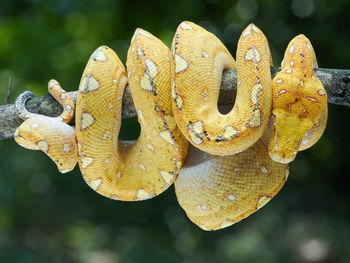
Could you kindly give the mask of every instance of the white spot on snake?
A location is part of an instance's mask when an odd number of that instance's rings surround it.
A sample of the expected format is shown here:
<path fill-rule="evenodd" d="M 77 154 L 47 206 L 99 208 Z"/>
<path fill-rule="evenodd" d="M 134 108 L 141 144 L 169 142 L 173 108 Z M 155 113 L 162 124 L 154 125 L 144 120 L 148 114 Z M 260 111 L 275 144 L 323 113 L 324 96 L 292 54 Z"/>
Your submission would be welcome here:
<path fill-rule="evenodd" d="M 48 85 L 48 88 L 51 89 L 54 87 L 52 86 L 60 86 L 58 82 L 55 80 L 51 80 Z"/>
<path fill-rule="evenodd" d="M 38 128 L 39 127 L 39 123 L 35 122 L 31 124 L 31 128 L 34 129 Z"/>
<path fill-rule="evenodd" d="M 116 178 L 119 179 L 121 178 L 121 172 L 119 170 L 116 174 Z"/>
<path fill-rule="evenodd" d="M 79 92 L 80 91 L 86 94 L 87 93 L 97 90 L 99 87 L 99 83 L 89 72 L 83 79 L 80 84 L 79 88 Z"/>
<path fill-rule="evenodd" d="M 152 91 L 153 89 L 150 78 L 148 74 L 144 74 L 143 77 L 142 77 L 140 82 L 141 88 L 147 91 Z"/>
<path fill-rule="evenodd" d="M 113 108 L 113 105 L 110 101 L 108 104 L 108 108 L 111 109 Z"/>
<path fill-rule="evenodd" d="M 201 121 L 198 121 L 193 124 L 193 129 L 195 133 L 201 134 L 203 131 L 203 126 Z"/>
<path fill-rule="evenodd" d="M 253 103 L 256 104 L 258 103 L 260 94 L 263 89 L 263 86 L 260 84 L 255 84 L 252 89 L 250 94 L 250 98 Z"/>
<path fill-rule="evenodd" d="M 175 74 L 177 74 L 187 69 L 188 65 L 188 64 L 180 55 L 176 54 L 175 55 Z"/>
<path fill-rule="evenodd" d="M 304 85 L 304 80 L 302 79 L 300 79 L 299 84 L 300 87 L 303 87 Z"/>
<path fill-rule="evenodd" d="M 161 133 L 159 134 L 161 138 L 162 138 L 174 146 L 175 146 L 175 142 L 170 132 L 171 131 L 161 131 L 163 132 L 159 132 Z"/>
<path fill-rule="evenodd" d="M 267 196 L 264 196 L 260 197 L 260 198 L 257 203 L 257 209 L 259 209 L 268 203 L 271 199 L 271 198 Z"/>
<path fill-rule="evenodd" d="M 290 66 L 293 67 L 294 63 L 294 61 L 292 59 L 290 62 Z"/>
<path fill-rule="evenodd" d="M 204 210 L 208 210 L 209 208 L 210 207 L 206 204 L 200 204 L 202 205 L 198 205 L 198 209 Z"/>
<path fill-rule="evenodd" d="M 45 140 L 41 140 L 43 141 L 39 141 L 37 144 L 38 148 L 43 151 L 46 152 L 48 152 L 49 145 L 48 144 Z"/>
<path fill-rule="evenodd" d="M 190 130 L 189 131 L 189 136 L 190 136 L 192 141 L 196 144 L 201 144 L 203 141 L 202 137 L 198 137 L 196 133 L 194 131 Z"/>
<path fill-rule="evenodd" d="M 175 99 L 176 98 L 175 83 L 175 82 L 172 83 L 171 92 L 172 98 Z"/>
<path fill-rule="evenodd" d="M 145 62 L 147 68 L 147 72 L 151 78 L 155 78 L 158 72 L 157 69 L 156 65 L 150 60 L 148 59 L 146 59 Z"/>
<path fill-rule="evenodd" d="M 181 163 L 177 158 L 175 161 L 176 168 L 180 169 L 182 165 L 182 161 Z"/>
<path fill-rule="evenodd" d="M 146 199 L 150 197 L 149 193 L 144 190 L 140 188 L 140 190 L 139 188 L 136 194 L 137 199 L 140 200 Z"/>
<path fill-rule="evenodd" d="M 102 179 L 99 178 L 99 179 L 92 180 L 88 182 L 89 186 L 94 190 L 96 191 L 98 189 L 102 182 Z"/>
<path fill-rule="evenodd" d="M 92 59 L 95 61 L 98 61 L 102 62 L 107 60 L 105 55 L 101 48 L 100 47 L 96 49 L 92 55 Z"/>
<path fill-rule="evenodd" d="M 105 140 L 109 137 L 111 133 L 108 131 L 106 131 L 103 135 L 101 139 L 104 140 Z"/>
<path fill-rule="evenodd" d="M 261 57 L 259 52 L 253 45 L 246 53 L 244 58 L 245 58 L 246 61 L 251 61 L 255 63 L 259 62 L 261 59 Z"/>
<path fill-rule="evenodd" d="M 323 89 L 319 89 L 318 92 L 319 95 L 322 96 L 326 95 L 326 93 Z"/>
<path fill-rule="evenodd" d="M 309 139 L 305 139 L 306 135 L 307 136 L 306 134 L 301 143 L 303 145 L 307 145 L 309 143 Z"/>
<path fill-rule="evenodd" d="M 267 174 L 268 172 L 267 168 L 263 166 L 261 167 L 261 171 L 263 174 Z"/>
<path fill-rule="evenodd" d="M 147 146 L 151 151 L 154 151 L 155 149 L 152 144 L 148 143 Z"/>
<path fill-rule="evenodd" d="M 313 75 L 311 76 L 313 80 L 316 80 L 317 79 L 315 75 Z"/>
<path fill-rule="evenodd" d="M 92 157 L 88 157 L 84 156 L 82 157 L 81 158 L 81 165 L 83 169 L 84 167 L 84 169 L 88 167 L 93 161 L 93 158 Z"/>
<path fill-rule="evenodd" d="M 294 51 L 295 47 L 294 43 L 290 48 L 289 50 L 289 54 L 292 54 Z"/>
<path fill-rule="evenodd" d="M 197 121 L 197 122 L 189 124 L 188 123 L 187 129 L 188 127 L 188 133 L 190 137 L 193 142 L 193 143 L 197 144 L 201 144 L 203 142 L 202 131 L 203 133 L 203 129 L 202 122 L 201 121 Z"/>
<path fill-rule="evenodd" d="M 66 93 L 63 92 L 63 94 L 62 92 L 60 97 L 63 101 L 64 100 L 67 98 Z"/>
<path fill-rule="evenodd" d="M 229 194 L 228 193 L 227 198 L 229 201 L 234 201 L 236 198 L 234 194 Z"/>
<path fill-rule="evenodd" d="M 260 126 L 261 122 L 260 114 L 260 110 L 259 109 L 255 109 L 253 112 L 251 119 L 249 122 L 249 126 L 253 128 L 256 127 Z"/>
<path fill-rule="evenodd" d="M 315 98 L 310 96 L 305 96 L 305 98 L 311 101 L 316 103 L 317 102 L 319 101 Z"/>
<path fill-rule="evenodd" d="M 183 106 L 183 101 L 181 96 L 179 95 L 177 95 L 175 99 L 175 102 L 177 109 L 181 110 Z"/>
<path fill-rule="evenodd" d="M 67 111 L 71 111 L 72 110 L 72 106 L 70 105 L 66 105 L 65 108 Z"/>
<path fill-rule="evenodd" d="M 252 34 L 252 30 L 251 27 L 249 27 L 245 30 L 244 31 L 242 34 L 243 37 L 245 37 Z"/>
<path fill-rule="evenodd" d="M 137 109 L 137 114 L 140 121 L 140 122 L 144 122 L 145 121 L 144 118 L 143 113 L 141 109 Z"/>
<path fill-rule="evenodd" d="M 277 80 L 276 78 L 276 83 L 279 84 L 283 83 L 284 80 L 280 78 L 278 78 Z"/>
<path fill-rule="evenodd" d="M 70 152 L 71 149 L 69 144 L 67 143 L 63 145 L 63 151 L 67 153 Z"/>
<path fill-rule="evenodd" d="M 163 179 L 167 184 L 171 184 L 173 182 L 174 176 L 173 174 L 163 170 L 160 170 L 160 174 Z"/>
<path fill-rule="evenodd" d="M 146 171 L 146 168 L 140 161 L 139 166 L 143 171 Z"/>
<path fill-rule="evenodd" d="M 289 169 L 287 168 L 285 172 L 285 180 L 287 180 L 289 176 Z"/>
<path fill-rule="evenodd" d="M 276 98 L 281 95 L 287 93 L 287 92 L 288 91 L 283 89 L 279 91 L 275 94 L 275 98 Z"/>
<path fill-rule="evenodd" d="M 292 68 L 290 68 L 286 70 L 285 73 L 290 74 L 292 73 Z"/>
<path fill-rule="evenodd" d="M 310 47 L 309 43 L 306 42 L 306 46 L 308 47 L 310 51 L 313 51 L 311 45 Z"/>
<path fill-rule="evenodd" d="M 217 47 L 219 45 L 215 42 L 217 41 L 212 40 L 214 46 Z"/>
<path fill-rule="evenodd" d="M 251 26 L 252 30 L 259 34 L 260 34 L 260 30 L 253 24 Z"/>
<path fill-rule="evenodd" d="M 205 58 L 209 58 L 209 55 L 204 51 L 202 51 L 202 56 Z"/>
<path fill-rule="evenodd" d="M 137 48 L 137 52 L 138 56 L 144 57 L 144 55 L 145 55 L 143 50 L 139 45 Z"/>
<path fill-rule="evenodd" d="M 90 114 L 85 112 L 84 114 L 83 112 L 80 118 L 80 129 L 81 131 L 84 130 L 93 124 L 95 121 L 94 117 Z"/>
<path fill-rule="evenodd" d="M 180 27 L 186 30 L 192 30 L 193 28 L 191 26 L 184 22 L 183 21 L 180 25 Z"/>
<path fill-rule="evenodd" d="M 224 131 L 223 136 L 226 140 L 230 140 L 234 139 L 237 135 L 238 134 L 238 130 L 232 126 L 230 124 L 228 127 L 227 125 Z"/>
<path fill-rule="evenodd" d="M 81 157 L 81 154 L 82 146 L 80 142 L 76 145 L 78 145 L 78 152 Z"/>
<path fill-rule="evenodd" d="M 204 101 L 208 98 L 209 94 L 207 90 L 206 90 L 202 92 L 202 100 Z"/>
<path fill-rule="evenodd" d="M 110 159 L 108 158 L 106 158 L 102 161 L 106 164 L 110 162 Z"/>
<path fill-rule="evenodd" d="M 115 85 L 118 81 L 117 79 L 113 79 L 112 81 Z"/>
<path fill-rule="evenodd" d="M 243 37 L 245 37 L 252 34 L 253 32 L 253 31 L 259 34 L 260 34 L 260 31 L 255 25 L 251 24 L 250 26 L 246 28 L 244 32 L 242 34 Z"/>

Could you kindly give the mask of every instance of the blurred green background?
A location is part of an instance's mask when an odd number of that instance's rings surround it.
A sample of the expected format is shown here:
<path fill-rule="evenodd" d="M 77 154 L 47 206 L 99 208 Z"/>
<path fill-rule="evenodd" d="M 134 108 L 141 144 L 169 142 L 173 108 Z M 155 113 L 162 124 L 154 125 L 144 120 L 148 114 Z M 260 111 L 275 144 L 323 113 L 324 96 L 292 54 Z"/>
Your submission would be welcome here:
<path fill-rule="evenodd" d="M 148 201 L 131 203 L 113 201 L 98 195 L 85 184 L 77 168 L 67 175 L 59 174 L 54 164 L 42 152 L 30 151 L 20 147 L 11 140 L 0 141 L 0 262 L 85 262 L 90 263 L 131 262 L 181 262 L 185 263 L 234 262 L 350 262 L 350 227 L 349 156 L 350 108 L 329 104 L 329 120 L 327 129 L 321 140 L 311 149 L 300 153 L 290 167 L 290 178 L 278 195 L 265 207 L 241 222 L 223 230 L 212 232 L 204 232 L 191 223 L 177 203 L 173 187 L 158 197 Z M 55 77 L 66 90 L 76 90 L 86 62 L 96 47 L 103 44 L 110 45 L 124 62 L 129 43 L 135 29 L 140 27 L 156 35 L 169 46 L 177 26 L 183 19 L 196 22 L 217 35 L 234 54 L 240 33 L 251 21 L 260 27 L 268 38 L 275 64 L 279 64 L 287 44 L 296 34 L 303 33 L 308 36 L 314 46 L 320 67 L 331 68 L 350 68 L 350 27 L 349 18 L 350 2 L 346 0 L 323 1 L 319 0 L 263 0 L 231 0 L 125 1 L 100 0 L 92 1 L 74 0 L 0 0 L 0 102 L 5 101 L 9 76 L 13 82 L 12 103 L 18 94 L 24 90 L 31 90 L 39 96 L 47 93 L 47 81 Z M 123 125 L 124 133 L 135 136 L 135 119 Z"/>

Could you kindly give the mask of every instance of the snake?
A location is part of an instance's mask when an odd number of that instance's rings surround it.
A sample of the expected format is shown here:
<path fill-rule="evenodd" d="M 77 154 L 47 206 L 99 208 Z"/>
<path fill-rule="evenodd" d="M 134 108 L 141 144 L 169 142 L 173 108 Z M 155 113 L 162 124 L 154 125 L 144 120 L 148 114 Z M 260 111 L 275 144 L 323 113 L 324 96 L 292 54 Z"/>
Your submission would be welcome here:
<path fill-rule="evenodd" d="M 55 133 L 63 125 L 67 130 L 69 118 L 51 118 L 40 115 L 30 115 L 21 113 L 25 107 L 17 107 L 20 117 L 27 119 L 16 131 L 14 137 L 19 144 L 27 148 L 29 140 L 35 147 L 30 148 L 43 150 L 57 165 L 61 172 L 67 172 L 73 169 L 78 161 L 83 178 L 90 187 L 101 195 L 117 200 L 132 201 L 149 199 L 163 192 L 173 183 L 186 155 L 187 147 L 187 142 L 177 127 L 172 113 L 171 90 L 171 57 L 170 50 L 158 39 L 142 29 L 137 29 L 134 35 L 128 52 L 127 61 L 128 74 L 120 60 L 113 50 L 106 46 L 99 47 L 91 56 L 83 73 L 79 86 L 75 114 L 75 129 L 63 135 Z M 140 137 L 135 141 L 119 141 L 118 136 L 121 124 L 121 110 L 123 93 L 128 83 L 141 127 Z M 49 91 L 55 98 L 72 100 L 67 93 L 62 90 L 57 81 L 53 80 L 49 82 Z M 68 107 L 63 103 L 63 116 L 68 109 L 69 113 L 73 106 L 67 103 Z M 52 93 L 52 86 L 56 87 L 61 93 Z M 73 165 L 60 167 L 65 160 Z M 75 142 L 74 146 L 66 144 L 66 140 Z M 26 100 L 25 96 L 18 100 L 18 104 Z"/>
<path fill-rule="evenodd" d="M 281 66 L 282 70 L 276 75 L 272 82 L 273 96 L 273 108 L 271 118 L 273 125 L 273 132 L 268 149 L 270 157 L 277 162 L 288 163 L 294 160 L 298 151 L 305 150 L 315 144 L 321 137 L 326 127 L 328 111 L 327 108 L 327 94 L 321 82 L 316 76 L 314 69 L 318 67 L 315 52 L 309 39 L 302 34 L 293 38 L 287 46 Z"/>
<path fill-rule="evenodd" d="M 63 106 L 63 113 L 57 117 L 49 117 L 28 112 L 25 107 L 26 101 L 35 96 L 29 92 L 22 93 L 16 100 L 17 115 L 25 121 L 15 131 L 14 137 L 17 143 L 26 148 L 45 152 L 56 164 L 61 173 L 70 172 L 78 162 L 81 173 L 86 183 L 99 194 L 115 200 L 136 201 L 149 199 L 162 193 L 174 183 L 175 191 L 179 203 L 191 221 L 204 230 L 216 230 L 230 226 L 255 212 L 269 202 L 281 190 L 289 175 L 288 163 L 294 159 L 297 152 L 313 145 L 322 136 L 327 118 L 327 98 L 321 82 L 317 78 L 313 69 L 318 65 L 310 41 L 302 34 L 292 40 L 286 50 L 280 73 L 272 81 L 270 71 L 272 60 L 267 39 L 261 30 L 253 24 L 248 25 L 239 38 L 235 60 L 221 41 L 214 35 L 195 23 L 184 21 L 178 26 L 170 49 L 152 34 L 142 29 L 137 29 L 132 37 L 126 60 L 127 71 L 113 49 L 102 45 L 93 52 L 84 70 L 79 86 L 76 105 L 56 80 L 51 80 L 48 85 L 49 93 Z M 139 137 L 134 141 L 122 141 L 118 139 L 121 122 L 121 113 L 123 93 L 128 84 L 131 92 L 141 129 Z M 237 93 L 233 109 L 227 114 L 220 113 L 217 104 L 223 70 L 237 69 Z M 69 125 L 75 111 L 75 127 Z M 286 132 L 287 125 L 294 129 Z"/>

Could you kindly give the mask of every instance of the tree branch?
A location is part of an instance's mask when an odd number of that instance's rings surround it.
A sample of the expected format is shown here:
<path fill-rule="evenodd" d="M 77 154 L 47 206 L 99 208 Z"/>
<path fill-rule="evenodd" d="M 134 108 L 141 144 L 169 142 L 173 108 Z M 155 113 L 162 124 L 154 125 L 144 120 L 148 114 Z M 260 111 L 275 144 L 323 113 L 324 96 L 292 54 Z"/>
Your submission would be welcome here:
<path fill-rule="evenodd" d="M 315 69 L 316 74 L 323 84 L 327 92 L 328 98 L 328 103 L 331 103 L 350 107 L 350 70 L 330 69 L 321 68 L 323 69 Z M 15 130 L 22 122 L 16 114 L 14 105 L 12 104 L 0 106 L 0 140 L 8 138 L 12 138 Z M 30 112 L 37 113 L 49 116 L 58 116 L 62 111 L 61 105 L 51 97 L 48 93 L 47 95 L 28 101 L 26 107 Z M 236 80 L 237 76 L 235 70 L 224 71 L 222 80 L 219 101 L 219 106 L 233 105 L 236 91 Z M 136 117 L 136 113 L 129 89 L 128 87 L 124 94 L 123 101 L 122 118 Z M 270 69 L 273 77 L 280 71 L 280 68 L 274 67 Z M 77 91 L 73 92 L 69 92 L 75 102 L 76 101 Z"/>

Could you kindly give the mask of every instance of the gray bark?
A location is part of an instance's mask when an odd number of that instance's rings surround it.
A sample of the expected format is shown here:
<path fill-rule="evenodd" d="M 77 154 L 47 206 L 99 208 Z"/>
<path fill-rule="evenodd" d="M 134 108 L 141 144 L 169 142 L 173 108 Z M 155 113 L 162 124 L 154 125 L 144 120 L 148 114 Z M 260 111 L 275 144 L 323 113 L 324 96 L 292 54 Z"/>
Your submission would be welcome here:
<path fill-rule="evenodd" d="M 331 103 L 350 107 L 350 70 L 330 69 L 321 68 L 323 69 L 315 69 L 316 74 L 323 84 L 327 92 L 328 98 L 328 103 Z M 15 130 L 23 121 L 16 115 L 15 108 L 13 104 L 6 105 L 0 106 L 0 140 L 8 138 L 12 138 Z M 62 111 L 61 105 L 51 97 L 48 93 L 47 95 L 29 100 L 26 105 L 26 107 L 30 112 L 42 114 L 49 116 L 58 116 Z M 218 104 L 222 107 L 233 105 L 235 97 L 237 75 L 235 70 L 230 70 L 223 73 L 219 100 Z M 124 94 L 123 101 L 122 118 L 136 117 L 136 113 L 129 89 L 127 88 Z M 280 71 L 280 68 L 274 67 L 270 69 L 273 77 Z M 73 92 L 69 92 L 75 102 L 76 101 L 77 91 Z"/>

